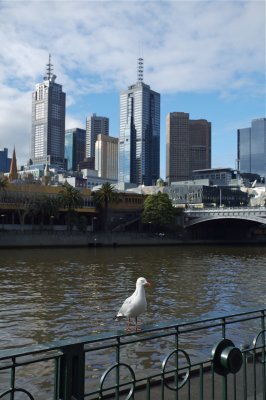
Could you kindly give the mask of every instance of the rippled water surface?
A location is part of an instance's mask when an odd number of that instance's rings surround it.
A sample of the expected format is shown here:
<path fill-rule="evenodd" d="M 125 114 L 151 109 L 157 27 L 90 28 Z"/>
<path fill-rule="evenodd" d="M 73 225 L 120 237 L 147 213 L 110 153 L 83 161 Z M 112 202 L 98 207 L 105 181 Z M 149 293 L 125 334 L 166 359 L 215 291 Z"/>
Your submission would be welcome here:
<path fill-rule="evenodd" d="M 256 308 L 265 305 L 266 259 L 266 247 L 182 247 L 105 248 L 16 250 L 0 250 L 0 278 L 1 282 L 0 325 L 1 330 L 0 343 L 1 349 L 51 341 L 61 339 L 86 336 L 92 333 L 105 332 L 123 328 L 125 322 L 116 322 L 112 319 L 125 298 L 134 291 L 136 278 L 143 275 L 153 284 L 147 291 L 148 311 L 139 319 L 142 324 L 149 325 L 179 318 L 193 317 L 212 312 L 232 312 L 237 309 Z"/>

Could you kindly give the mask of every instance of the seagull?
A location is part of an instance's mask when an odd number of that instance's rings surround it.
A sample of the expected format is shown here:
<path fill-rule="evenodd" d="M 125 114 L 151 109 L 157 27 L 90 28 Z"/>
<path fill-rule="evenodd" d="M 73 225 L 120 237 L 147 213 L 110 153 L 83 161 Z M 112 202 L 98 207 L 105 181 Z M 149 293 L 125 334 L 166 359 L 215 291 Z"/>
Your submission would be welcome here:
<path fill-rule="evenodd" d="M 147 303 L 145 293 L 145 286 L 150 286 L 150 283 L 143 277 L 139 277 L 136 282 L 136 289 L 132 295 L 125 300 L 114 319 L 119 320 L 123 318 L 128 317 L 128 322 L 126 327 L 126 331 L 130 333 L 130 323 L 131 317 L 135 319 L 135 330 L 136 332 L 140 330 L 138 326 L 137 319 L 139 315 L 145 312 L 147 307 Z"/>

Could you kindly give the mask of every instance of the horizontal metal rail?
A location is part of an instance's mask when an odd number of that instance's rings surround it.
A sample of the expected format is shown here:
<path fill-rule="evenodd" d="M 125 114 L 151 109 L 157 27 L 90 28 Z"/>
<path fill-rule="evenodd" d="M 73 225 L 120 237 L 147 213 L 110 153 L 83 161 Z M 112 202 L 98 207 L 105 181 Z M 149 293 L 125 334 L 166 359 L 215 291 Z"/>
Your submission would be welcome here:
<path fill-rule="evenodd" d="M 139 332 L 127 333 L 121 330 L 114 333 L 107 333 L 79 338 L 69 341 L 58 341 L 16 349 L 7 349 L 0 351 L 0 399 L 15 399 L 24 398 L 41 400 L 51 398 L 55 400 L 112 399 L 191 399 L 209 400 L 222 399 L 261 400 L 266 398 L 266 328 L 265 323 L 266 309 L 241 310 L 230 314 L 210 314 L 194 319 L 180 319 L 170 322 L 145 327 Z"/>

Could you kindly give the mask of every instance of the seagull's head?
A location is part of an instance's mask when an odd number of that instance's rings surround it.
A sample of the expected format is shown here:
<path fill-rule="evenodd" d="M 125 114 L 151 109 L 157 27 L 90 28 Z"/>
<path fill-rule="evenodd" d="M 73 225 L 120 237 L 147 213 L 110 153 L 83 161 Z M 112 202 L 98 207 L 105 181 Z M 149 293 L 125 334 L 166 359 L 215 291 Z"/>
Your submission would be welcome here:
<path fill-rule="evenodd" d="M 143 277 L 139 277 L 141 278 L 138 278 L 136 282 L 136 286 L 150 286 L 150 283 Z"/>

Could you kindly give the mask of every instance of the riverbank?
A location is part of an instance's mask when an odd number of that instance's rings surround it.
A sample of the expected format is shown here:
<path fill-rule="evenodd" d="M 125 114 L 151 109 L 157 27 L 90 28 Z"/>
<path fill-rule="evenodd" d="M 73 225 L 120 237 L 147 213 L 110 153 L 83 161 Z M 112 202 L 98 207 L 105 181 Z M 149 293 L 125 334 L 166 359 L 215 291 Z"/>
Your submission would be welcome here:
<path fill-rule="evenodd" d="M 232 244 L 243 245 L 247 244 L 252 245 L 266 245 L 266 239 L 234 240 L 189 240 L 176 235 L 139 233 L 135 232 L 125 232 L 105 233 L 101 232 L 93 233 L 83 233 L 75 231 L 71 232 L 63 231 L 0 231 L 0 248 L 31 248 L 54 247 L 105 247 L 109 246 L 113 247 L 122 246 L 158 246 L 195 245 L 207 245 L 211 244 L 224 245 L 228 245 Z"/>

